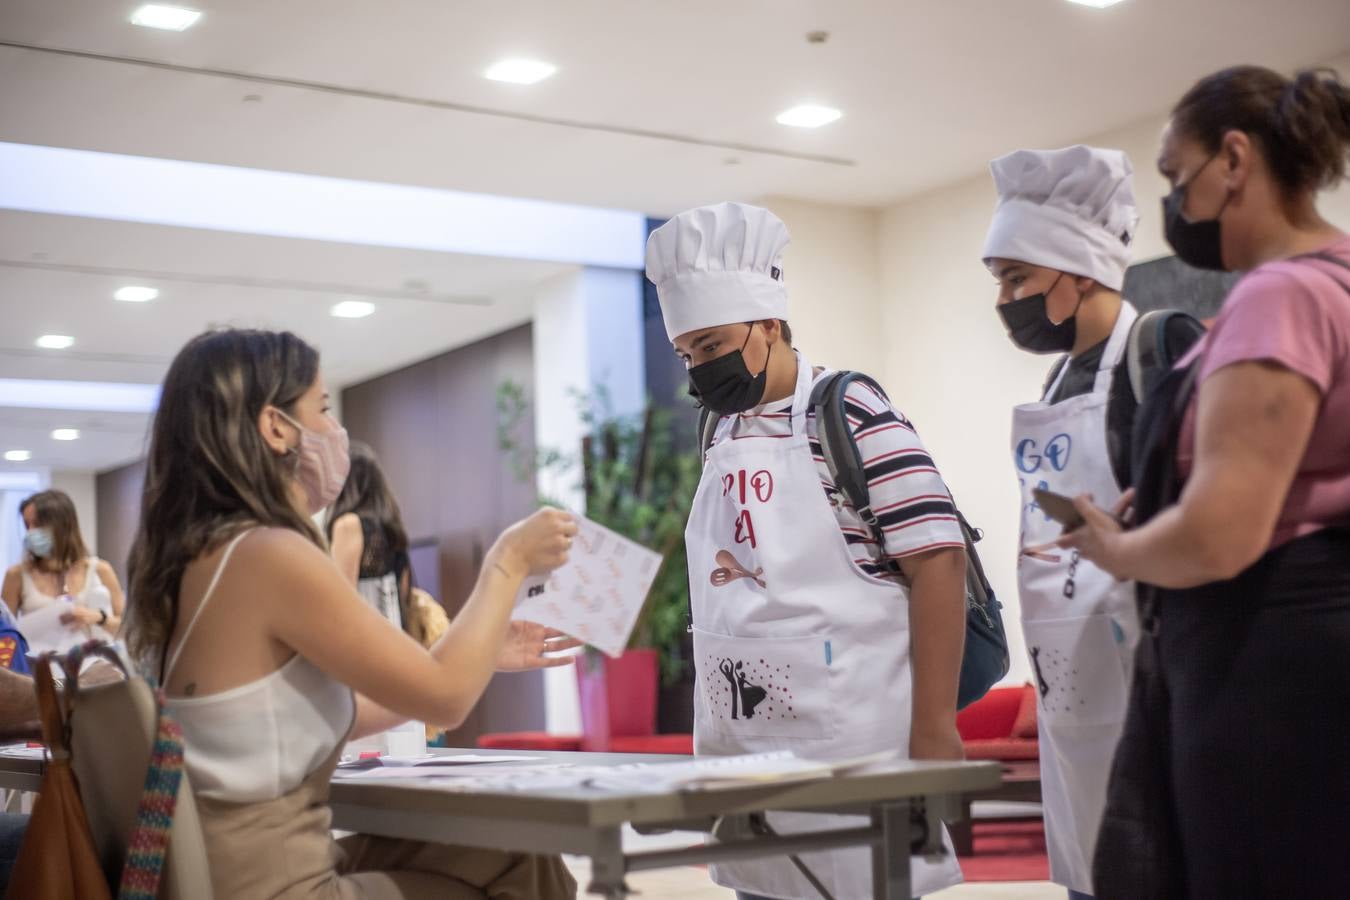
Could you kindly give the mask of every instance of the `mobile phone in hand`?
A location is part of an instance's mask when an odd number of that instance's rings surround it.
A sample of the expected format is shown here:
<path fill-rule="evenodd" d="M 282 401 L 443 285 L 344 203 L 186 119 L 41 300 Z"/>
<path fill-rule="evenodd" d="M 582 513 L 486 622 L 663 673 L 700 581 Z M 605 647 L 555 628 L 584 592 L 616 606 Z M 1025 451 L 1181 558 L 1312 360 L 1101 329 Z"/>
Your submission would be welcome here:
<path fill-rule="evenodd" d="M 1065 533 L 1076 530 L 1086 524 L 1085 520 L 1074 506 L 1072 501 L 1069 497 L 1043 489 L 1037 488 L 1032 491 L 1035 500 L 1044 513 L 1063 526 Z"/>

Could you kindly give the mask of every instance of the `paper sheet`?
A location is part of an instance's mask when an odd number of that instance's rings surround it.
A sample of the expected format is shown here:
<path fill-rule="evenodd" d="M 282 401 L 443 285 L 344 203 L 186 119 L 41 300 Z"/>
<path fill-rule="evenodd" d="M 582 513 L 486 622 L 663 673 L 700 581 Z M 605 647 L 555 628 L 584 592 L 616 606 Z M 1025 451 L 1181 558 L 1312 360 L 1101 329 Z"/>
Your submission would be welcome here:
<path fill-rule="evenodd" d="M 579 529 L 568 564 L 546 577 L 527 579 L 517 600 L 513 618 L 537 623 L 560 630 L 614 657 L 622 655 L 662 560 L 660 555 L 592 521 L 578 517 Z"/>
<path fill-rule="evenodd" d="M 112 640 L 111 636 L 103 629 L 97 626 L 65 625 L 60 622 L 61 616 L 73 609 L 73 604 L 66 602 L 57 602 L 19 616 L 19 627 L 29 646 L 29 656 L 35 656 L 48 651 L 64 652 L 91 639 Z"/>
<path fill-rule="evenodd" d="M 343 771 L 337 774 L 344 779 L 414 781 L 448 790 L 510 793 L 587 790 L 615 794 L 640 794 L 708 791 L 766 784 L 786 784 L 803 781 L 829 779 L 841 773 L 860 770 L 879 763 L 897 760 L 900 755 L 892 752 L 847 760 L 829 761 L 805 760 L 785 751 L 730 757 L 707 757 L 678 763 L 638 763 L 614 766 L 575 766 L 556 764 L 492 767 L 472 766 L 441 768 L 416 766 Z"/>
<path fill-rule="evenodd" d="M 412 757 L 389 756 L 371 757 L 363 759 L 345 760 L 339 764 L 339 768 L 350 769 L 368 769 L 380 767 L 442 767 L 475 766 L 503 763 L 538 762 L 542 757 L 528 756 L 464 754 L 455 755 L 426 754 Z"/>
<path fill-rule="evenodd" d="M 46 758 L 47 751 L 44 747 L 10 746 L 0 749 L 0 757 L 30 760 L 42 760 Z"/>
<path fill-rule="evenodd" d="M 503 766 L 499 768 L 477 765 L 455 766 L 407 766 L 339 769 L 334 776 L 346 780 L 406 780 L 427 781 L 450 780 L 467 785 L 498 785 L 501 790 L 510 790 L 504 786 L 514 779 L 527 779 L 539 776 L 543 770 L 567 769 L 568 764 L 559 763 L 542 766 Z"/>

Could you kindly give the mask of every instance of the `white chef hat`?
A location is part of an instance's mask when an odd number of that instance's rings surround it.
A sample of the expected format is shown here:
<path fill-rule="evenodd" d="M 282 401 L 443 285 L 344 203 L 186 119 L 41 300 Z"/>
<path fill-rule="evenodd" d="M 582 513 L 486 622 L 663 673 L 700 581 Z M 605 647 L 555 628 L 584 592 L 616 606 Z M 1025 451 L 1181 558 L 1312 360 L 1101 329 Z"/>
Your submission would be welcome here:
<path fill-rule="evenodd" d="M 788 305 L 782 270 L 782 254 L 790 240 L 785 224 L 767 209 L 734 202 L 726 202 L 682 212 L 651 233 L 646 246 L 646 274 L 656 287 L 669 339 L 691 332 L 741 322 L 787 318 Z"/>
<path fill-rule="evenodd" d="M 990 163 L 999 197 L 982 255 L 983 259 L 1006 258 L 1091 278 L 1112 290 L 1121 290 L 1131 254 L 1130 248 L 1138 222 L 1130 161 L 1123 151 L 1078 145 L 1058 150 L 1017 150 Z"/>

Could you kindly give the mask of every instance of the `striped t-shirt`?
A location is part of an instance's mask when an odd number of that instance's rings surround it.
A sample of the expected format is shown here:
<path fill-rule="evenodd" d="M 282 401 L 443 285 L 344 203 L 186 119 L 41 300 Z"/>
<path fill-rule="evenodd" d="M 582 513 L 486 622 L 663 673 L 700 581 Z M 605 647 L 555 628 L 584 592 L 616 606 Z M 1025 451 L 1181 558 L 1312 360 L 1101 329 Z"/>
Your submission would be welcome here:
<path fill-rule="evenodd" d="M 820 445 L 814 411 L 808 411 L 806 429 L 819 477 L 856 566 L 868 576 L 899 580 L 898 567 L 891 561 L 931 550 L 965 547 L 954 504 L 939 472 L 911 423 L 873 388 L 856 381 L 850 384 L 845 394 L 845 412 L 862 457 L 873 509 L 886 536 L 884 555 L 865 522 L 834 483 Z M 728 428 L 727 417 L 719 424 L 714 444 L 724 439 L 785 438 L 791 433 L 792 397 L 738 414 Z"/>

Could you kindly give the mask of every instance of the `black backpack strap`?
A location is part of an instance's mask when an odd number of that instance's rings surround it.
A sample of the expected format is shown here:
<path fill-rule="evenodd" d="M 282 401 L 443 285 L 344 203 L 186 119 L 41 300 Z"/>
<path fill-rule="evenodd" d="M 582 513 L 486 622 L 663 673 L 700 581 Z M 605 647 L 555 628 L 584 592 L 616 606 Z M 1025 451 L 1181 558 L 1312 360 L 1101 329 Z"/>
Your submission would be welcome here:
<path fill-rule="evenodd" d="M 1205 326 L 1197 319 L 1184 311 L 1173 309 L 1151 310 L 1140 316 L 1132 326 L 1128 338 L 1125 358 L 1127 374 L 1136 404 L 1141 404 L 1158 382 L 1205 333 Z M 1190 332 L 1182 347 L 1168 341 L 1168 332 L 1180 324 L 1189 327 Z"/>
<path fill-rule="evenodd" d="M 817 381 L 810 395 L 810 408 L 816 415 L 817 434 L 825 461 L 836 486 L 858 513 L 884 551 L 884 534 L 872 509 L 861 453 L 854 438 L 845 408 L 845 395 L 849 386 L 855 382 L 863 383 L 877 392 L 880 397 L 886 399 L 885 391 L 872 379 L 858 372 L 838 371 L 829 374 Z"/>
<path fill-rule="evenodd" d="M 1071 361 L 1071 356 L 1066 354 L 1057 361 L 1050 371 L 1042 387 L 1041 399 L 1045 401 L 1049 399 L 1049 392 L 1063 370 Z"/>
<path fill-rule="evenodd" d="M 852 383 L 860 383 L 868 387 L 889 404 L 887 393 L 874 379 L 857 372 L 839 371 L 822 378 L 812 391 L 810 405 L 816 416 L 818 437 L 827 466 L 836 485 L 867 524 L 885 555 L 885 534 L 871 506 L 870 494 L 861 454 L 847 419 L 844 400 L 847 389 Z M 966 520 L 952 499 L 966 547 L 968 560 L 968 591 L 984 606 L 993 592 L 974 546 L 984 535 Z"/>

